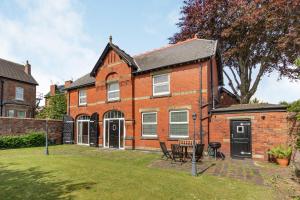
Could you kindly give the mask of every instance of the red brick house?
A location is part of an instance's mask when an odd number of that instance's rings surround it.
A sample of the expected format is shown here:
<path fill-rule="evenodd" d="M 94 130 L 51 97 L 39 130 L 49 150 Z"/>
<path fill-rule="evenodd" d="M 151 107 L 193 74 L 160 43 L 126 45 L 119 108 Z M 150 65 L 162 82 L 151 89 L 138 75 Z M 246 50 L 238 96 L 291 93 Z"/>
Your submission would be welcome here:
<path fill-rule="evenodd" d="M 217 41 L 194 38 L 188 40 L 134 56 L 129 55 L 110 40 L 94 67 L 90 72 L 72 83 L 67 87 L 68 113 L 74 120 L 75 129 L 72 141 L 78 144 L 90 144 L 92 140 L 100 146 L 107 148 L 134 149 L 159 149 L 159 141 L 165 141 L 169 145 L 181 139 L 192 137 L 194 129 L 192 114 L 197 113 L 196 127 L 197 139 L 201 139 L 207 145 L 210 138 L 221 142 L 224 146 L 225 153 L 230 153 L 227 146 L 228 133 L 224 134 L 211 126 L 225 125 L 217 122 L 214 118 L 216 108 L 230 105 L 239 102 L 235 96 L 223 88 L 222 64 Z M 200 137 L 200 120 L 203 126 L 202 137 Z M 202 119 L 198 118 L 202 111 Z M 99 117 L 91 119 L 95 114 Z M 96 122 L 97 126 L 90 127 Z M 241 119 L 248 119 L 247 116 Z M 96 140 L 94 139 L 96 130 Z"/>
<path fill-rule="evenodd" d="M 38 84 L 31 74 L 31 66 L 27 61 L 25 65 L 20 64 L 16 63 L 6 60 L 0 58 L 0 116 L 5 117 L 31 118 L 34 117 L 36 101 L 36 87 Z"/>

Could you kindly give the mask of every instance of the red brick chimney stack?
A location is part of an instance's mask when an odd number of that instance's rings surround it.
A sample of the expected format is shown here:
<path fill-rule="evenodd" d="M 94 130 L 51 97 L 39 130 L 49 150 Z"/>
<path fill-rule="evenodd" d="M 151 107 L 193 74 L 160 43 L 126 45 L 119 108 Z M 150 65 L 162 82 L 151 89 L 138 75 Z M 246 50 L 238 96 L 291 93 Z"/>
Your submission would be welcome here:
<path fill-rule="evenodd" d="M 50 96 L 55 96 L 57 88 L 57 85 L 53 84 L 55 85 L 50 85 Z"/>
<path fill-rule="evenodd" d="M 27 60 L 25 65 L 23 66 L 25 66 L 24 69 L 25 73 L 29 75 L 31 75 L 31 65 L 30 65 L 28 60 Z"/>
<path fill-rule="evenodd" d="M 69 81 L 65 81 L 64 88 L 68 88 L 73 82 L 72 80 L 67 80 Z"/>

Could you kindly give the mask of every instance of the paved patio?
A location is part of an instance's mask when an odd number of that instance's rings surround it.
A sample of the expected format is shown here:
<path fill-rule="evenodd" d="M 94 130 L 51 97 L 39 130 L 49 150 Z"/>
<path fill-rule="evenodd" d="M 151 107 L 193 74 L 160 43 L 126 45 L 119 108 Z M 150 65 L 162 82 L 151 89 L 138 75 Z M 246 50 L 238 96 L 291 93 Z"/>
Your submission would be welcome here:
<path fill-rule="evenodd" d="M 197 168 L 198 176 L 201 176 L 203 174 L 207 174 L 215 176 L 224 177 L 235 179 L 267 187 L 273 187 L 278 193 L 280 199 L 290 199 L 290 197 L 300 196 L 300 184 L 295 179 L 292 174 L 292 166 L 286 168 L 282 168 L 274 164 L 265 162 L 254 161 L 250 159 L 242 160 L 233 159 L 227 158 L 224 160 L 215 160 L 211 158 L 205 157 L 202 161 L 197 163 Z M 172 169 L 182 171 L 191 172 L 191 162 L 189 161 L 182 164 L 179 162 L 174 163 L 169 160 L 165 160 L 161 159 L 154 162 L 150 164 L 150 167 L 157 168 Z"/>

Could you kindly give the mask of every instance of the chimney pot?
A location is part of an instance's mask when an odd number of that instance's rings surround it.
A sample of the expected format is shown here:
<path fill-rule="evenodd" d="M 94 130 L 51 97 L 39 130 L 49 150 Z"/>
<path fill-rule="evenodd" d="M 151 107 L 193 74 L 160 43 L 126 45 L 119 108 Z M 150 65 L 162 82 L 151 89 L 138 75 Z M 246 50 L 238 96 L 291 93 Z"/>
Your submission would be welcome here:
<path fill-rule="evenodd" d="M 30 65 L 28 60 L 27 60 L 25 65 L 24 66 L 24 70 L 26 74 L 31 75 L 31 65 Z"/>

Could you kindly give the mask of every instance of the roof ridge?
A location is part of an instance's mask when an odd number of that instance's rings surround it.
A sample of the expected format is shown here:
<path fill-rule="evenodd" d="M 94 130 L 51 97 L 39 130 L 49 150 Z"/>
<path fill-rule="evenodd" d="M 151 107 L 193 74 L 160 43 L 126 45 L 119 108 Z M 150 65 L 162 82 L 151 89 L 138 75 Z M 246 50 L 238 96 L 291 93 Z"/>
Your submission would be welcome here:
<path fill-rule="evenodd" d="M 8 62 L 14 64 L 19 65 L 23 67 L 24 67 L 24 65 L 19 63 L 18 63 L 8 60 L 1 58 L 0 59 L 6 62 Z"/>
<path fill-rule="evenodd" d="M 201 40 L 212 41 L 216 41 L 214 40 L 203 39 L 194 37 L 192 38 L 190 38 L 183 41 L 180 41 L 174 44 L 170 44 L 157 48 L 147 51 L 144 52 L 136 55 L 131 56 L 133 57 L 133 58 L 145 55 L 153 52 L 162 50 L 168 48 L 184 44 L 185 43 L 190 42 L 196 40 Z"/>

